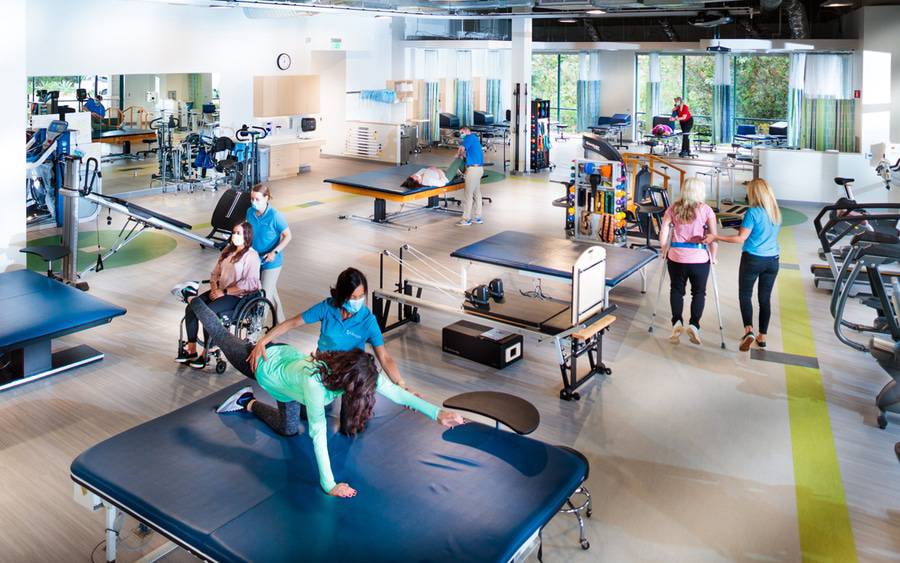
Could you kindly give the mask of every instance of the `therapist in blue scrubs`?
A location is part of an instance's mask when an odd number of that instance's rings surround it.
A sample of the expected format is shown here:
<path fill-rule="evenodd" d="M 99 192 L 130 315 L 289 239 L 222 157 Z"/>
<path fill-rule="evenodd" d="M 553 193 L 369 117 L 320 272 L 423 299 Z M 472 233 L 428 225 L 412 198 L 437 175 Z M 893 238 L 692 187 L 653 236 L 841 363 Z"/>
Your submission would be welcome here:
<path fill-rule="evenodd" d="M 463 216 L 456 226 L 469 226 L 473 224 L 482 224 L 482 206 L 481 183 L 484 171 L 483 167 L 484 163 L 483 150 L 479 137 L 471 132 L 470 128 L 462 127 L 459 132 L 461 141 L 457 156 L 465 159 L 465 186 L 463 200 Z"/>
<path fill-rule="evenodd" d="M 251 207 L 247 209 L 246 220 L 251 225 L 254 234 L 252 245 L 253 249 L 259 254 L 261 261 L 261 272 L 260 277 L 261 287 L 265 292 L 267 298 L 275 307 L 276 323 L 283 319 L 283 309 L 277 289 L 277 282 L 280 275 L 283 262 L 282 252 L 290 242 L 292 237 L 291 232 L 285 219 L 271 204 L 271 196 L 268 186 L 260 184 L 251 189 Z"/>
<path fill-rule="evenodd" d="M 96 94 L 94 98 L 88 98 L 84 104 L 84 108 L 102 118 L 104 118 L 106 114 L 106 110 L 102 103 L 102 97 L 100 94 Z"/>
<path fill-rule="evenodd" d="M 331 296 L 311 307 L 301 314 L 291 318 L 276 326 L 257 342 L 249 358 L 251 368 L 255 371 L 258 359 L 266 359 L 265 350 L 266 345 L 291 330 L 307 324 L 320 323 L 320 332 L 318 342 L 318 352 L 361 350 L 365 351 L 366 344 L 370 344 L 379 363 L 392 382 L 403 388 L 407 387 L 394 360 L 386 349 L 380 328 L 374 316 L 366 305 L 367 283 L 365 275 L 355 268 L 347 268 L 339 274 L 336 284 L 331 290 Z"/>

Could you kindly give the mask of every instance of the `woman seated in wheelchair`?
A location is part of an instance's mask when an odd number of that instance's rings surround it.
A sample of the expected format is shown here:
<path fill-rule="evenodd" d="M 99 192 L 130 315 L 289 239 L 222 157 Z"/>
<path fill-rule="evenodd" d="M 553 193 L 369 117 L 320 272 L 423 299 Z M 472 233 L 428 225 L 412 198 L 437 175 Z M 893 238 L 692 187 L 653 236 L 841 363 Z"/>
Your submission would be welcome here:
<path fill-rule="evenodd" d="M 210 289 L 196 297 L 205 303 L 220 317 L 224 314 L 233 312 L 241 298 L 260 289 L 260 257 L 252 247 L 253 232 L 251 226 L 245 221 L 234 227 L 230 240 L 219 256 L 210 276 Z M 186 306 L 184 319 L 186 335 L 186 343 L 179 351 L 176 362 L 185 363 L 196 369 L 205 368 L 208 360 L 207 349 L 198 354 L 197 341 L 199 324 L 192 307 Z"/>

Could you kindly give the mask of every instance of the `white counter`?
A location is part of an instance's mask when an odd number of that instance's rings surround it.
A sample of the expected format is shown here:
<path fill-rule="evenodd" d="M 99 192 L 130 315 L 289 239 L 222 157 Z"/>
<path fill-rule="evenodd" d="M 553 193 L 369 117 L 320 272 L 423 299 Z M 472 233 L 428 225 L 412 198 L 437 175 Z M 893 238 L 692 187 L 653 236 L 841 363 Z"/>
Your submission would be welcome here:
<path fill-rule="evenodd" d="M 825 204 L 833 202 L 844 194 L 842 188 L 834 183 L 834 177 L 850 177 L 856 180 L 853 186 L 855 198 L 860 203 L 895 201 L 900 200 L 900 194 L 897 190 L 887 191 L 866 156 L 861 153 L 847 153 L 766 148 L 757 149 L 760 167 L 759 175 L 770 183 L 778 200 Z"/>

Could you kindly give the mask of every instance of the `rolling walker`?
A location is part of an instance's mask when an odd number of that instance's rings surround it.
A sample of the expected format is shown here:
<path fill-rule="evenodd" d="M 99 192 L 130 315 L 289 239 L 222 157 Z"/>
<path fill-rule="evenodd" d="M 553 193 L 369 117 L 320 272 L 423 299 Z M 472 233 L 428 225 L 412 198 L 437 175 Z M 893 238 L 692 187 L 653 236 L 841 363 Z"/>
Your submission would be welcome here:
<path fill-rule="evenodd" d="M 669 248 L 682 248 L 701 249 L 706 251 L 710 261 L 710 270 L 714 293 L 714 297 L 718 320 L 721 346 L 722 350 L 726 348 L 725 342 L 724 325 L 721 311 L 717 281 L 715 269 L 709 249 L 706 244 L 698 243 L 672 242 L 663 250 L 662 255 L 661 268 L 659 278 L 658 289 L 648 331 L 652 333 L 655 327 L 655 321 L 664 280 L 667 275 L 667 253 Z"/>

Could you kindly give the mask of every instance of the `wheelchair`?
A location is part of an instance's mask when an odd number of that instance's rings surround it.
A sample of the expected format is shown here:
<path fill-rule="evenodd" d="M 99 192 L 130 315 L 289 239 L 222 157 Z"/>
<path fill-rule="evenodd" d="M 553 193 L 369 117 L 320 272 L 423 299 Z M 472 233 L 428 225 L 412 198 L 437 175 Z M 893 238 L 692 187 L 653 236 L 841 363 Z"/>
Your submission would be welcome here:
<path fill-rule="evenodd" d="M 241 298 L 232 311 L 224 313 L 219 317 L 226 329 L 239 338 L 254 344 L 274 327 L 275 309 L 273 304 L 265 296 L 265 291 L 261 289 L 250 293 Z M 204 342 L 204 351 L 207 355 L 207 362 L 211 363 L 215 359 L 215 373 L 222 374 L 227 368 L 227 364 L 221 351 L 217 348 L 209 350 Z M 187 304 L 189 299 L 199 294 L 199 283 L 193 282 L 180 287 L 176 287 L 173 292 L 183 303 Z M 178 355 L 183 354 L 186 345 L 184 316 L 182 317 L 179 328 Z M 208 283 L 207 279 L 200 283 Z"/>

